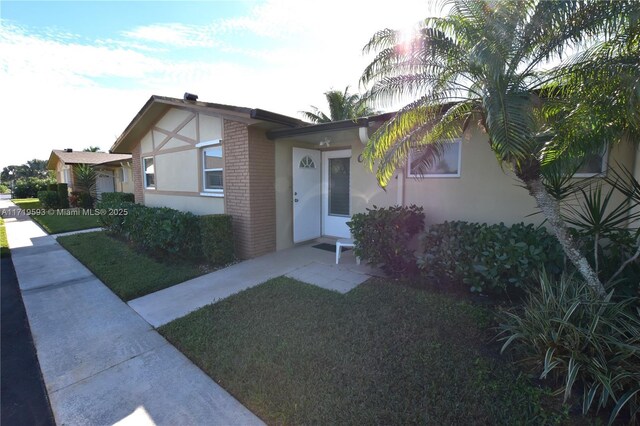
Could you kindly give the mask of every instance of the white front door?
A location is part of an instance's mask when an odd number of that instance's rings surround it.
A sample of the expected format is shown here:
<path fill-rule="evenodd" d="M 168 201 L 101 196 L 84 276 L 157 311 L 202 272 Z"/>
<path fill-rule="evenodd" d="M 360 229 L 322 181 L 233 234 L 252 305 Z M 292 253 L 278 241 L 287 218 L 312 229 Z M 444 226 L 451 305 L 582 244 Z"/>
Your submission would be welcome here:
<path fill-rule="evenodd" d="M 323 166 L 322 181 L 322 219 L 323 227 L 322 231 L 323 235 L 341 238 L 349 238 L 350 234 L 350 230 L 346 223 L 351 220 L 350 207 L 350 170 L 351 150 L 327 151 L 322 153 L 322 162 Z"/>
<path fill-rule="evenodd" d="M 321 231 L 321 151 L 294 147 L 292 156 L 293 201 L 293 239 L 294 243 L 305 241 L 320 237 Z"/>
<path fill-rule="evenodd" d="M 100 170 L 96 172 L 96 193 L 98 198 L 101 199 L 101 194 L 104 192 L 114 192 L 115 190 L 114 183 L 114 179 L 113 172 L 105 170 Z"/>

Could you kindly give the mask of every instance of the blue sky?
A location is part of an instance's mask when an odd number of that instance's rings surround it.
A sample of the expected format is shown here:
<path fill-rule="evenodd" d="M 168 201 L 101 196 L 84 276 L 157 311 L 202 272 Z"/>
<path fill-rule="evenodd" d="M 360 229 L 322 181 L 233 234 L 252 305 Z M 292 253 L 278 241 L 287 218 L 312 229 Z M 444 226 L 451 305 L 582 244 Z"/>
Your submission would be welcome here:
<path fill-rule="evenodd" d="M 370 59 L 361 54 L 362 47 L 375 31 L 385 28 L 409 28 L 418 20 L 434 13 L 432 4 L 423 0 L 352 0 L 348 1 L 258 0 L 252 1 L 222 1 L 58 2 L 0 1 L 0 113 L 3 125 L 0 147 L 0 167 L 23 163 L 33 158 L 47 159 L 51 150 L 65 148 L 82 149 L 91 145 L 107 150 L 146 101 L 152 94 L 179 97 L 186 91 L 198 94 L 201 100 L 250 107 L 258 107 L 293 116 L 313 105 L 325 109 L 323 92 L 349 85 L 357 92 L 359 75 Z"/>

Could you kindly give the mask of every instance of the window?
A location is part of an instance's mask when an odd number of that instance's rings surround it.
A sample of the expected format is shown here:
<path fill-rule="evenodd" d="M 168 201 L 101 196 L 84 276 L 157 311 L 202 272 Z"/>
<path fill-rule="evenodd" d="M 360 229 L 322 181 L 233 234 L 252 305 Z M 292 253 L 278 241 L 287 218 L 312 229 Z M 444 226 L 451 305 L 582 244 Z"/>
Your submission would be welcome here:
<path fill-rule="evenodd" d="M 71 173 L 70 171 L 71 167 L 69 166 L 64 166 L 63 170 L 63 174 L 62 181 L 64 183 L 71 184 Z"/>
<path fill-rule="evenodd" d="M 328 188 L 329 192 L 328 201 L 328 214 L 332 216 L 349 216 L 350 204 L 350 158 L 330 158 L 328 167 L 329 171 L 328 182 Z"/>
<path fill-rule="evenodd" d="M 155 189 L 155 177 L 154 160 L 151 156 L 147 158 L 143 158 L 144 182 L 145 188 L 151 189 Z"/>
<path fill-rule="evenodd" d="M 435 159 L 434 163 L 428 168 L 423 162 L 420 153 L 427 153 L 424 151 L 420 151 L 416 149 L 410 151 L 408 161 L 408 177 L 424 177 L 428 178 L 435 177 L 460 177 L 461 153 L 461 140 L 456 140 L 445 147 L 443 154 L 439 159 Z M 433 149 L 427 146 L 426 150 Z"/>
<path fill-rule="evenodd" d="M 300 162 L 299 164 L 299 168 L 304 169 L 315 169 L 315 164 L 313 160 L 310 156 L 306 155 L 308 156 L 303 157 Z"/>
<path fill-rule="evenodd" d="M 223 193 L 223 170 L 222 147 L 221 145 L 217 144 L 215 146 L 211 146 L 203 149 L 203 188 L 205 192 L 214 193 Z"/>
<path fill-rule="evenodd" d="M 608 149 L 606 149 L 600 153 L 587 155 L 581 167 L 577 171 L 573 177 L 591 177 L 605 174 L 607 167 Z"/>

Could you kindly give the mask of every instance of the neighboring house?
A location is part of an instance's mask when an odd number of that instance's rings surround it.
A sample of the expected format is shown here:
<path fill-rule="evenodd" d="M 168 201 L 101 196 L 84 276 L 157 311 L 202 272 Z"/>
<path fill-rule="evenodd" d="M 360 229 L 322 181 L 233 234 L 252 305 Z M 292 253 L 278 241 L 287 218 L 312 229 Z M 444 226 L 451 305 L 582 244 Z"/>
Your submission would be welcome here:
<path fill-rule="evenodd" d="M 96 193 L 98 197 L 104 192 L 134 192 L 134 187 L 131 160 L 131 155 L 127 154 L 114 154 L 99 152 L 74 151 L 70 149 L 63 150 L 53 150 L 48 161 L 47 169 L 55 171 L 57 183 L 67 183 L 70 192 L 76 191 L 74 180 L 74 175 L 73 168 L 80 164 L 87 164 L 93 166 L 96 171 L 97 176 L 96 183 Z"/>
<path fill-rule="evenodd" d="M 514 177 L 504 173 L 497 164 L 484 133 L 476 128 L 446 151 L 441 161 L 427 170 L 409 159 L 406 169 L 398 171 L 385 190 L 380 189 L 373 173 L 364 167 L 361 155 L 369 134 L 391 116 L 386 114 L 358 119 L 312 125 L 293 118 L 262 110 L 156 96 L 152 96 L 113 145 L 110 152 L 132 154 L 136 201 L 151 206 L 165 206 L 198 214 L 226 213 L 232 215 L 238 255 L 242 258 L 249 258 L 323 236 L 349 237 L 348 223 L 352 214 L 374 207 L 417 204 L 424 207 L 427 223 L 436 223 L 451 219 L 493 223 L 542 222 L 541 215 L 529 216 L 536 211 L 534 200 Z M 630 145 L 619 145 L 601 158 L 589 163 L 578 177 L 592 176 L 605 171 L 608 157 L 611 164 L 616 161 L 640 175 L 640 153 Z"/>

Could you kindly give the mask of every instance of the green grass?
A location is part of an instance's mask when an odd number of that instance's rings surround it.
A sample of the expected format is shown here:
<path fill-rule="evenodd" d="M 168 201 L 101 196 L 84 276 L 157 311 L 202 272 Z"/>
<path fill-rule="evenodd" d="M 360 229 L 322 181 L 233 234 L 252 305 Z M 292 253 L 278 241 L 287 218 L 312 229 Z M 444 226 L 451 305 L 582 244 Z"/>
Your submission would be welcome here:
<path fill-rule="evenodd" d="M 10 256 L 10 252 L 7 239 L 6 229 L 3 218 L 0 217 L 0 257 Z"/>
<path fill-rule="evenodd" d="M 435 294 L 378 280 L 365 283 L 345 296 L 281 277 L 194 312 L 158 329 L 164 336 L 234 396 L 269 424 L 526 424 L 551 424 L 565 419 L 564 413 L 542 409 L 550 391 L 532 386 L 527 378 L 516 373 L 498 356 L 496 347 L 487 343 L 491 335 L 488 331 L 492 316 L 487 309 L 441 294 Z"/>
<path fill-rule="evenodd" d="M 39 224 L 50 234 L 54 234 L 73 231 L 101 227 L 97 216 L 85 214 L 89 212 L 82 209 L 63 209 L 54 211 L 52 214 L 43 209 L 38 199 L 34 198 L 28 199 L 15 199 L 11 201 L 24 210 L 38 211 L 38 214 L 30 214 L 31 218 Z M 74 215 L 68 215 L 62 213 L 74 213 Z"/>
<path fill-rule="evenodd" d="M 59 237 L 57 241 L 88 268 L 103 282 L 122 299 L 127 301 L 157 291 L 200 275 L 207 271 L 195 264 L 187 262 L 173 263 L 162 263 L 146 255 L 137 252 L 124 242 L 113 238 L 102 232 L 90 232 L 86 233 Z"/>

